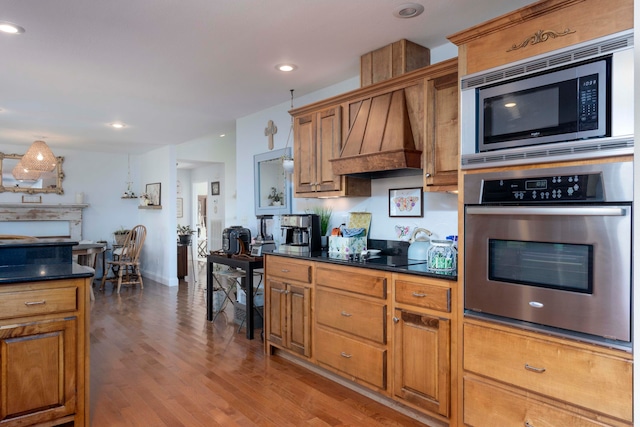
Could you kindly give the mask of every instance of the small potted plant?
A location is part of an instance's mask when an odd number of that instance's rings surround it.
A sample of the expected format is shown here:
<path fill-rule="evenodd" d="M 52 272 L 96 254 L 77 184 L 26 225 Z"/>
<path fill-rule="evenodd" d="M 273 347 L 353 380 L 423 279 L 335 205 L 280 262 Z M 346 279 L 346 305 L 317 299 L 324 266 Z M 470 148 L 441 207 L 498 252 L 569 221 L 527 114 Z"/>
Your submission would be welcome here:
<path fill-rule="evenodd" d="M 317 206 L 312 209 L 312 213 L 318 215 L 320 224 L 321 245 L 322 249 L 328 247 L 328 237 L 327 237 L 329 225 L 332 213 L 332 208 L 320 206 Z"/>
<path fill-rule="evenodd" d="M 271 187 L 271 191 L 269 195 L 268 194 L 268 198 L 271 202 L 270 203 L 271 206 L 279 206 L 282 204 L 282 200 L 284 196 L 282 192 L 278 192 L 278 191 L 275 187 Z"/>
<path fill-rule="evenodd" d="M 124 245 L 124 243 L 126 236 L 129 232 L 131 230 L 127 229 L 126 229 L 122 226 L 117 230 L 113 232 L 116 244 L 120 246 Z"/>
<path fill-rule="evenodd" d="M 192 236 L 195 232 L 196 231 L 190 227 L 192 226 L 188 225 L 184 226 L 178 224 L 177 228 L 177 232 L 179 240 L 179 243 L 183 245 L 189 245 L 191 244 Z"/>

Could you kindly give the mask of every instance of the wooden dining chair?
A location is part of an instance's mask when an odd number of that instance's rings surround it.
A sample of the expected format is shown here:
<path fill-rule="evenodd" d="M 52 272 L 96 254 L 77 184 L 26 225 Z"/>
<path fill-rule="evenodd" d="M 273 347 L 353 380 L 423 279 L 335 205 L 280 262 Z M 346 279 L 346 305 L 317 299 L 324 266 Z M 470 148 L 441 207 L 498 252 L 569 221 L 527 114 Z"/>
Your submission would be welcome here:
<path fill-rule="evenodd" d="M 107 262 L 107 267 L 103 276 L 100 290 L 104 290 L 106 281 L 117 281 L 117 293 L 120 293 L 121 285 L 131 285 L 140 284 L 141 289 L 143 289 L 143 281 L 139 266 L 139 258 L 143 244 L 146 238 L 146 227 L 142 225 L 137 225 L 130 230 L 125 239 L 124 244 L 118 256 L 111 261 Z M 108 279 L 106 273 L 109 269 L 113 269 L 117 274 L 113 277 Z"/>

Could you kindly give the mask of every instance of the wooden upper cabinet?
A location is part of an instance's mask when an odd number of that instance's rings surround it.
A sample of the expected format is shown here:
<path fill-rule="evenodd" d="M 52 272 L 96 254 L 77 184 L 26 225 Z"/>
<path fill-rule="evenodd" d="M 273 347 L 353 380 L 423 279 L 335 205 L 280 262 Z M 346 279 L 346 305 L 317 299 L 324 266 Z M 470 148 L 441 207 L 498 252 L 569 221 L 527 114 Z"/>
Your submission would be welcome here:
<path fill-rule="evenodd" d="M 338 155 L 342 140 L 341 121 L 342 123 L 341 106 L 337 105 L 297 115 L 293 111 L 294 119 L 294 192 L 296 197 L 353 196 L 370 196 L 370 180 L 360 179 L 338 176 L 333 174 L 330 159 Z"/>
<path fill-rule="evenodd" d="M 633 28 L 633 0 L 543 0 L 455 34 L 448 37 L 450 41 L 459 46 L 464 46 L 465 56 L 461 55 L 461 72 L 466 75 L 504 65 L 608 35 Z"/>
<path fill-rule="evenodd" d="M 427 94 L 426 123 L 427 127 L 425 149 L 423 154 L 424 166 L 424 191 L 444 191 L 457 189 L 458 180 L 459 150 L 458 93 L 458 74 L 455 72 L 444 76 L 427 80 L 426 88 Z"/>

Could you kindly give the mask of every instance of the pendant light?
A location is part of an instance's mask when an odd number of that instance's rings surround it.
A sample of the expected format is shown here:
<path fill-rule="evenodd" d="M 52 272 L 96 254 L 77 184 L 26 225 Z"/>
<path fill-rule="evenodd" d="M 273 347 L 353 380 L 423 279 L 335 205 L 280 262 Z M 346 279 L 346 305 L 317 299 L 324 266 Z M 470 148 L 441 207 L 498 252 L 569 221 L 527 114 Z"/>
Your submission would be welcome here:
<path fill-rule="evenodd" d="M 126 199 L 132 198 L 137 198 L 131 187 L 132 187 L 132 183 L 130 175 L 130 157 L 128 154 L 128 169 L 127 180 L 126 185 L 127 183 L 127 189 L 123 194 L 121 198 Z"/>
<path fill-rule="evenodd" d="M 289 174 L 293 173 L 294 167 L 294 161 L 292 156 L 288 156 L 285 154 L 282 158 L 283 168 L 286 173 Z M 294 126 L 294 119 L 291 115 L 291 123 L 290 128 L 285 147 L 285 151 L 288 147 L 289 143 Z M 290 90 L 291 96 L 291 109 L 293 109 L 293 94 L 294 90 L 292 89 Z"/>
<path fill-rule="evenodd" d="M 22 165 L 22 161 L 19 161 L 17 165 L 13 168 L 12 173 L 13 177 L 17 180 L 27 180 L 34 181 L 40 179 L 41 171 L 36 171 L 30 170 L 26 168 Z"/>
<path fill-rule="evenodd" d="M 54 170 L 57 163 L 57 159 L 44 141 L 39 140 L 34 142 L 23 156 L 21 162 L 25 169 L 31 171 L 50 172 Z"/>

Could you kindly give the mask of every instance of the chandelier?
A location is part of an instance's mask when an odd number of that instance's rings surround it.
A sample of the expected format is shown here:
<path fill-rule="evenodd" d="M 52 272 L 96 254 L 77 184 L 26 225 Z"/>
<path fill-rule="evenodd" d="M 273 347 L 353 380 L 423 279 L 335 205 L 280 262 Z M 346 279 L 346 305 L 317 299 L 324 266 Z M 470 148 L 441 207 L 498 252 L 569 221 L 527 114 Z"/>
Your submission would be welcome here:
<path fill-rule="evenodd" d="M 50 172 L 55 169 L 57 163 L 57 159 L 44 141 L 39 140 L 34 142 L 23 156 L 21 162 L 24 168 L 30 171 Z"/>

